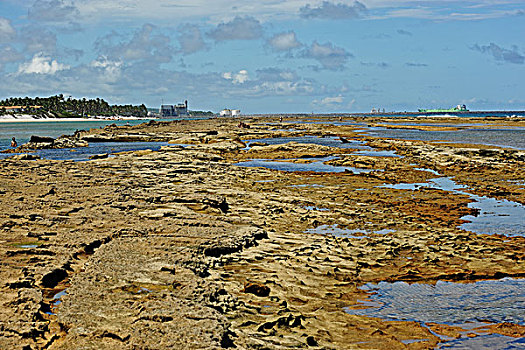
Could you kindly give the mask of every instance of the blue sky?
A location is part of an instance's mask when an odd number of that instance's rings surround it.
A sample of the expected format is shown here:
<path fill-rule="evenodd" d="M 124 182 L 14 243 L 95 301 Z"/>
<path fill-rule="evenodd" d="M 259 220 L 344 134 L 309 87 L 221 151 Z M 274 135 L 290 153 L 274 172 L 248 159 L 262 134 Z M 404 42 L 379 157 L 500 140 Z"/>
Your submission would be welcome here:
<path fill-rule="evenodd" d="M 391 111 L 405 111 L 465 104 L 472 110 L 525 110 L 525 3 L 521 0 L 420 1 L 366 0 L 357 1 L 271 0 L 248 1 L 214 0 L 118 0 L 0 0 L 0 99 L 13 96 L 47 96 L 60 93 L 77 97 L 101 97 L 112 103 L 146 104 L 151 107 L 188 100 L 190 109 L 219 111 L 224 108 L 240 109 L 245 113 L 308 112 L 366 112 L 375 107 Z"/>

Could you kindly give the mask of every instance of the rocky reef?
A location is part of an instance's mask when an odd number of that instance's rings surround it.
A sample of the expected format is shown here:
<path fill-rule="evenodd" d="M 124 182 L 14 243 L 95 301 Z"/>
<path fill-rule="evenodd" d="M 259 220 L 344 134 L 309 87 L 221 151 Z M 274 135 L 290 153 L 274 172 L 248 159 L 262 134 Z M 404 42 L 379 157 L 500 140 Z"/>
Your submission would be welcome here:
<path fill-rule="evenodd" d="M 335 349 L 363 348 L 418 349 L 435 348 L 445 337 L 461 337 L 461 326 L 389 320 L 349 314 L 344 308 L 357 307 L 371 296 L 361 286 L 382 281 L 435 284 L 438 280 L 465 283 L 481 280 L 524 277 L 525 239 L 523 235 L 479 234 L 461 229 L 467 215 L 479 215 L 468 193 L 525 204 L 524 151 L 474 145 L 388 139 L 364 135 L 356 125 L 339 125 L 330 116 L 310 124 L 299 119 L 255 118 L 243 120 L 251 128 L 239 128 L 235 119 L 216 119 L 197 121 L 152 122 L 135 126 L 108 126 L 45 142 L 60 147 L 60 140 L 74 140 L 75 145 L 103 141 L 169 141 L 158 151 L 123 152 L 83 162 L 53 161 L 18 156 L 0 161 L 0 238 L 2 306 L 0 316 L 0 348 L 33 349 L 217 349 L 221 348 L 274 349 L 302 348 Z M 254 159 L 306 166 L 318 162 L 350 169 L 346 171 L 287 171 L 236 165 Z M 465 187 L 463 194 L 420 184 L 417 190 L 406 190 L 387 185 L 425 183 L 438 176 L 448 178 Z M 518 338 L 525 336 L 525 326 L 504 322 L 489 325 L 486 332 Z M 363 150 L 394 152 L 395 156 L 358 153 Z M 329 141 L 302 143 L 296 139 L 307 136 Z M 295 142 L 271 143 L 291 136 Z M 512 119 L 512 125 L 525 126 L 525 121 Z M 41 147 L 22 145 L 22 150 Z M 367 122 L 385 124 L 384 119 Z M 359 117 L 344 120 L 362 122 Z"/>

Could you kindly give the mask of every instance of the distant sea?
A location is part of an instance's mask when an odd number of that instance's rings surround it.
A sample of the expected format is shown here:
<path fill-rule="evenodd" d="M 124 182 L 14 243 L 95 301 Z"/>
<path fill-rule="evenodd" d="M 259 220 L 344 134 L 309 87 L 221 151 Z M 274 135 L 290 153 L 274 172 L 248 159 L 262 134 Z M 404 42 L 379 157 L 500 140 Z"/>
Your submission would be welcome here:
<path fill-rule="evenodd" d="M 492 146 L 507 147 L 516 149 L 525 150 L 525 128 L 519 127 L 497 128 L 496 130 L 494 127 L 465 129 L 454 131 L 425 131 L 413 129 L 389 129 L 378 127 L 380 128 L 366 128 L 362 130 L 371 136 L 377 136 L 387 138 L 393 138 L 409 140 L 438 141 L 457 143 L 476 144 L 480 144 Z M 416 114 L 410 115 L 423 117 L 427 116 L 434 117 L 459 117 L 482 118 L 514 116 L 518 117 L 525 118 L 525 112 L 520 111 L 516 112 L 501 112 L 473 112 L 453 114 L 445 114 L 433 113 L 428 115 L 420 114 Z M 399 125 L 439 125 L 434 123 L 400 123 Z M 480 124 L 438 124 L 444 126 L 463 126 L 478 125 Z M 491 123 L 489 118 L 486 123 L 488 127 Z M 407 116 L 399 114 L 400 117 Z"/>
<path fill-rule="evenodd" d="M 475 112 L 463 112 L 459 113 L 453 112 L 449 112 L 445 113 L 441 112 L 424 113 L 414 112 L 403 112 L 381 113 L 356 113 L 355 115 L 371 116 L 375 117 L 379 117 L 383 116 L 388 117 L 404 117 L 408 116 L 413 117 L 426 117 L 424 116 L 433 117 L 465 117 L 476 118 L 499 117 L 508 117 L 510 116 L 525 117 L 525 111 L 477 111 Z"/>

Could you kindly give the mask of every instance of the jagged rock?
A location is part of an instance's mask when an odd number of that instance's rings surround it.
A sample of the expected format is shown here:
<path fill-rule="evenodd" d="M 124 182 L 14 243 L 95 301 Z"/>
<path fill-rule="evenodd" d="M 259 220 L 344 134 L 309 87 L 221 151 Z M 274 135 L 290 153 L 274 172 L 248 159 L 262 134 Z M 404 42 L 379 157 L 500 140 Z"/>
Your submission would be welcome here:
<path fill-rule="evenodd" d="M 47 137 L 43 136 L 32 135 L 29 142 L 32 143 L 52 143 L 56 140 L 55 139 L 51 137 Z"/>
<path fill-rule="evenodd" d="M 270 293 L 270 288 L 267 286 L 257 283 L 249 282 L 244 285 L 243 291 L 242 289 L 241 292 L 253 294 L 257 296 L 264 297 L 268 296 Z"/>
<path fill-rule="evenodd" d="M 109 157 L 109 154 L 107 153 L 103 153 L 105 154 L 98 154 L 92 155 L 88 158 L 92 160 L 101 159 L 105 159 Z"/>
<path fill-rule="evenodd" d="M 9 158 L 15 160 L 36 160 L 41 159 L 40 156 L 33 154 L 27 153 L 23 153 L 25 154 L 15 155 Z"/>

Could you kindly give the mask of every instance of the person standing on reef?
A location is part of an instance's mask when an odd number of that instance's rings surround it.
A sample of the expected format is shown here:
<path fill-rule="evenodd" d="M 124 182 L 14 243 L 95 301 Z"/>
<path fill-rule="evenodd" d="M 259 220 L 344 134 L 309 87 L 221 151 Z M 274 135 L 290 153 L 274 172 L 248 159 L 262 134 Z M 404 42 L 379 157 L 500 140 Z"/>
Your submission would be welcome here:
<path fill-rule="evenodd" d="M 15 137 L 13 137 L 11 143 L 11 147 L 15 148 L 17 147 L 17 143 Z"/>

